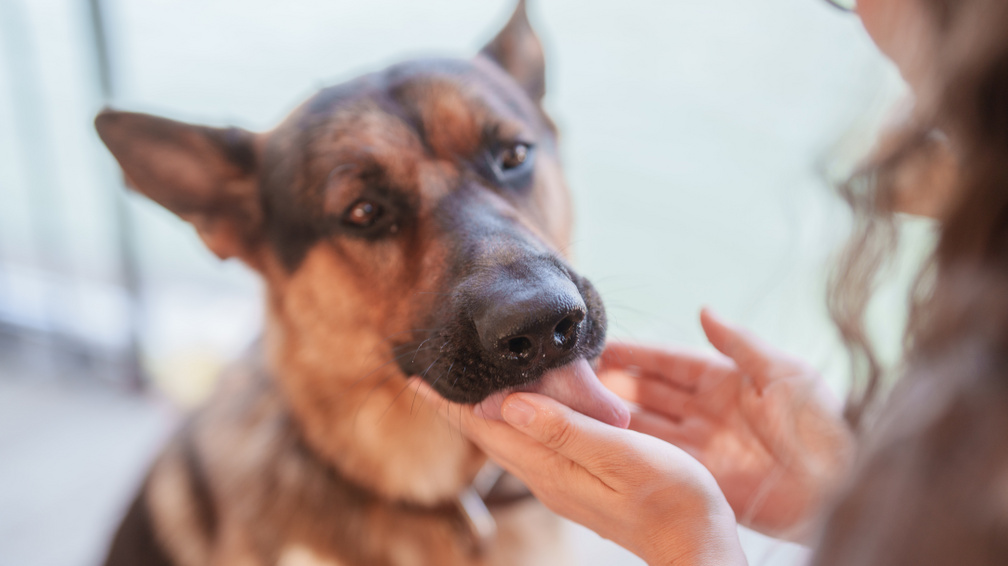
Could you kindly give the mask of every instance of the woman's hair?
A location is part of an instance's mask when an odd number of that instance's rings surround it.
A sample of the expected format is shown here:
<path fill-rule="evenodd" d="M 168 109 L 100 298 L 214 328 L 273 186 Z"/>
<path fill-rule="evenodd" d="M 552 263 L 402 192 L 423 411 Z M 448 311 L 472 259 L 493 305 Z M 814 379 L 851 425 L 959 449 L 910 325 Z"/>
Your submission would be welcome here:
<path fill-rule="evenodd" d="M 857 217 L 856 232 L 840 263 L 830 290 L 830 308 L 853 355 L 860 378 L 849 402 L 848 417 L 857 424 L 872 402 L 884 407 L 863 431 L 858 463 L 826 521 L 813 564 L 1008 564 L 1008 0 L 911 0 L 919 3 L 932 19 L 939 38 L 931 71 L 932 105 L 916 129 L 896 151 L 855 177 L 844 189 Z M 875 274 L 894 242 L 893 211 L 897 197 L 892 179 L 905 159 L 928 149 L 935 128 L 947 132 L 959 164 L 951 199 L 940 210 L 938 246 L 919 280 L 911 308 L 902 378 L 883 402 L 879 393 L 879 368 L 866 337 L 864 315 Z"/>
<path fill-rule="evenodd" d="M 937 92 L 900 136 L 838 189 L 851 208 L 854 216 L 854 233 L 836 264 L 829 283 L 828 308 L 852 359 L 853 377 L 846 417 L 858 429 L 865 414 L 878 402 L 883 371 L 873 349 L 864 318 L 881 269 L 899 246 L 894 211 L 908 208 L 906 201 L 934 199 L 935 187 L 919 187 L 924 179 L 906 173 L 921 170 L 932 176 L 948 173 L 933 166 L 948 159 L 947 137 L 936 132 L 947 131 L 955 137 L 956 179 L 940 181 L 956 185 L 948 191 L 956 196 L 940 214 L 941 230 L 939 247 L 919 275 L 912 294 L 905 346 L 910 355 L 920 333 L 928 329 L 926 313 L 935 299 L 935 279 L 948 271 L 948 264 L 976 254 L 981 240 L 995 238 L 998 231 L 1008 229 L 1000 215 L 1008 213 L 1001 210 L 1008 165 L 1004 160 L 1008 130 L 1008 26 L 1004 0 L 912 0 L 920 3 L 929 15 L 940 38 L 929 82 Z M 994 265 L 977 264 L 973 267 L 988 272 Z"/>

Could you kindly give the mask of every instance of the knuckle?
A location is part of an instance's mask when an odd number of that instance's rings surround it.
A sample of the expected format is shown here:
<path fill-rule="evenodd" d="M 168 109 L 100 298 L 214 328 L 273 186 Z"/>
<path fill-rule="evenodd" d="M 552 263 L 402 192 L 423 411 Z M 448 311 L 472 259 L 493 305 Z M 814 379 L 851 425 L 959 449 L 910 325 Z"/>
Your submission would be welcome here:
<path fill-rule="evenodd" d="M 577 434 L 574 428 L 567 420 L 560 420 L 549 424 L 544 431 L 542 439 L 545 445 L 555 450 L 561 450 L 569 446 Z"/>

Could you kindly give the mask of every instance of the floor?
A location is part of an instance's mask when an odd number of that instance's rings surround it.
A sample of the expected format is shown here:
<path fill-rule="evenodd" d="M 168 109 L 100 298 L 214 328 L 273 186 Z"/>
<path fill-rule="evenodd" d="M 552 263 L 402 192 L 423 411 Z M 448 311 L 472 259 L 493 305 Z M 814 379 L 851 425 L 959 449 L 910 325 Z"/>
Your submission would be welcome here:
<path fill-rule="evenodd" d="M 99 563 L 107 538 L 160 441 L 170 429 L 175 419 L 169 410 L 133 395 L 95 384 L 68 384 L 63 380 L 45 383 L 0 375 L 0 566 L 88 566 Z"/>

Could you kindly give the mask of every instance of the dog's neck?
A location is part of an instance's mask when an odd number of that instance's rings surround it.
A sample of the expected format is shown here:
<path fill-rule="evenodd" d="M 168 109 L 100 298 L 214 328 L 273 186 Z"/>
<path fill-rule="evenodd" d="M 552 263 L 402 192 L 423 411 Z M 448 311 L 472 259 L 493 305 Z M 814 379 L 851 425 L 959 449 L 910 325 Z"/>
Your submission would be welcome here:
<path fill-rule="evenodd" d="M 264 535 L 261 542 L 278 545 L 269 551 L 279 553 L 302 545 L 323 556 L 339 556 L 349 548 L 358 554 L 344 557 L 350 564 L 390 564 L 398 546 L 440 557 L 421 560 L 425 563 L 459 563 L 443 558 L 460 550 L 476 556 L 508 540 L 506 520 L 500 537 L 493 509 L 509 517 L 511 506 L 529 500 L 530 494 L 514 477 L 500 475 L 487 466 L 459 494 L 436 503 L 417 503 L 418 497 L 396 497 L 375 488 L 374 477 L 362 482 L 359 474 L 347 474 L 346 458 L 331 459 L 308 441 L 291 405 L 282 393 L 278 376 L 266 368 L 261 341 L 239 362 L 224 373 L 209 404 L 212 409 L 198 412 L 183 430 L 176 448 L 184 454 L 174 461 L 182 467 L 161 467 L 154 485 L 161 486 L 155 495 L 160 508 L 184 512 L 178 520 L 188 525 L 197 523 L 179 507 L 179 485 L 190 485 L 171 477 L 180 470 L 189 471 L 188 480 L 204 487 L 192 493 L 209 493 L 210 487 L 239 495 L 245 512 L 229 518 L 250 521 L 241 528 Z M 393 447 L 383 457 L 391 464 L 399 462 Z M 427 468 L 413 474 L 430 486 Z M 367 525 L 368 536 L 360 539 L 359 525 Z M 205 484 L 207 470 L 212 470 L 213 484 Z M 219 520 L 210 512 L 208 521 Z M 210 552 L 194 546 L 194 552 Z"/>
<path fill-rule="evenodd" d="M 312 337 L 283 328 L 275 319 L 268 324 L 264 339 L 267 366 L 288 403 L 293 418 L 311 449 L 349 480 L 387 499 L 423 505 L 437 505 L 454 499 L 470 485 L 486 458 L 473 444 L 463 438 L 436 410 L 437 403 L 416 397 L 397 366 L 382 356 L 382 346 L 363 339 L 337 346 L 329 342 L 328 347 L 313 342 Z"/>

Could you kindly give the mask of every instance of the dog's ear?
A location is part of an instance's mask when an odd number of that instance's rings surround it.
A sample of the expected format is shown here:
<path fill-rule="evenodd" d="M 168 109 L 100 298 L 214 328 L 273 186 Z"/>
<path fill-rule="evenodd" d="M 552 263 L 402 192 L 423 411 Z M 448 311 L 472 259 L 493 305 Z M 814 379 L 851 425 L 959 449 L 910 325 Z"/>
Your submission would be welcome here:
<path fill-rule="evenodd" d="M 208 247 L 220 258 L 237 257 L 248 258 L 260 231 L 262 215 L 258 197 L 257 155 L 254 134 L 237 128 L 221 129 L 192 125 L 144 114 L 105 110 L 96 117 L 95 124 L 98 134 L 122 167 L 129 185 L 192 224 Z"/>
<path fill-rule="evenodd" d="M 488 57 L 509 73 L 534 101 L 540 102 L 545 94 L 545 62 L 542 45 L 527 17 L 525 0 L 520 0 L 510 20 L 494 39 L 481 50 L 481 54 Z"/>

